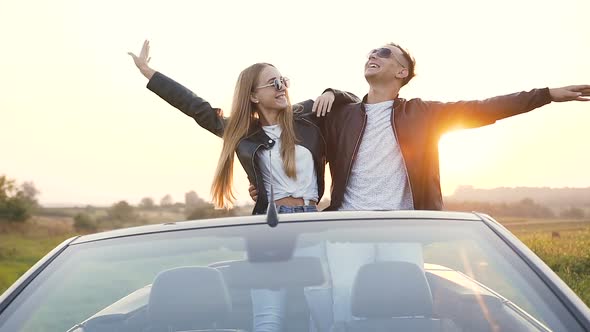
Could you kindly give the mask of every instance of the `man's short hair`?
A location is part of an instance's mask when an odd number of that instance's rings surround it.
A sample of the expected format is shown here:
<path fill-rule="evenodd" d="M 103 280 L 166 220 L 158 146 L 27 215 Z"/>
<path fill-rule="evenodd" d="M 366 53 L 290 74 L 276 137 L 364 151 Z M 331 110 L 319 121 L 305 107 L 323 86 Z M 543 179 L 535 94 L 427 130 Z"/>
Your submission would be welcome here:
<path fill-rule="evenodd" d="M 391 42 L 387 44 L 390 46 L 393 46 L 399 49 L 402 53 L 405 60 L 407 61 L 408 65 L 407 70 L 408 68 L 408 75 L 402 82 L 402 86 L 406 85 L 415 75 L 415 67 L 416 63 L 415 59 L 411 56 L 407 50 L 396 43 Z"/>

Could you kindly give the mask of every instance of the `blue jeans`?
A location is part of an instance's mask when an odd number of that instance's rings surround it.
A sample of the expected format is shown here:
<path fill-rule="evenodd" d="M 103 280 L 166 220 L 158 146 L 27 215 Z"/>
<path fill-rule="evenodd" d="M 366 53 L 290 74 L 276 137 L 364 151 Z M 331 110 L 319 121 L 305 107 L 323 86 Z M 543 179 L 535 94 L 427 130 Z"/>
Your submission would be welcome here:
<path fill-rule="evenodd" d="M 286 289 L 275 290 L 267 289 L 251 289 L 253 317 L 253 331 L 258 332 L 277 332 L 283 330 L 283 322 L 285 317 L 286 299 Z M 310 311 L 315 318 L 310 319 L 311 327 L 311 331 L 316 331 L 316 324 L 323 331 L 327 331 L 331 325 L 332 319 L 332 313 L 331 306 L 332 298 L 331 289 L 319 287 L 306 287 L 304 291 L 307 301 L 310 306 Z M 307 256 L 325 258 L 326 247 L 324 243 L 310 247 L 304 248 L 298 248 L 294 255 L 298 256 Z M 304 206 L 278 206 L 277 210 L 280 214 L 285 213 L 318 212 L 316 205 L 306 205 Z M 327 311 L 325 308 L 329 308 L 329 312 L 318 312 L 318 310 Z"/>
<path fill-rule="evenodd" d="M 277 208 L 278 213 L 292 213 L 313 212 L 318 212 L 317 208 L 318 207 L 314 205 L 294 206 L 290 206 L 279 205 Z"/>

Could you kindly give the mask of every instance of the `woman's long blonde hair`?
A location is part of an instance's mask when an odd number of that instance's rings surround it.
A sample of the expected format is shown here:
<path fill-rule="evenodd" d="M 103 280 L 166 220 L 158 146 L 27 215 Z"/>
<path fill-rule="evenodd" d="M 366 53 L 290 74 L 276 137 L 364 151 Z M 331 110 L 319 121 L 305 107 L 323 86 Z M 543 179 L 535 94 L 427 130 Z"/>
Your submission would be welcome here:
<path fill-rule="evenodd" d="M 251 126 L 259 117 L 255 105 L 250 98 L 262 70 L 268 66 L 273 66 L 267 63 L 257 63 L 241 71 L 234 92 L 230 118 L 223 134 L 223 146 L 215 173 L 211 190 L 214 205 L 219 208 L 230 208 L 236 199 L 233 192 L 233 174 L 234 154 L 240 140 L 248 135 Z M 281 147 L 280 152 L 283 162 L 284 170 L 289 177 L 296 178 L 295 147 L 296 141 L 293 119 L 293 110 L 287 91 L 288 108 L 278 114 L 278 122 L 282 130 L 281 137 Z"/>

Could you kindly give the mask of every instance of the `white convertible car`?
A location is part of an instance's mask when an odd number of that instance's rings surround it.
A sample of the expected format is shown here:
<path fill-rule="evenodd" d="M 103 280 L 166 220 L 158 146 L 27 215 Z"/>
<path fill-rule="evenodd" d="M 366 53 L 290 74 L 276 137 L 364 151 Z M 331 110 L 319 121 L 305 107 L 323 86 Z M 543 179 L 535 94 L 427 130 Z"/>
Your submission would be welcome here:
<path fill-rule="evenodd" d="M 536 255 L 487 214 L 422 211 L 396 211 L 391 212 L 329 212 L 280 215 L 278 227 L 269 227 L 264 216 L 255 216 L 181 222 L 124 229 L 73 238 L 62 243 L 34 266 L 0 297 L 0 331 L 110 332 L 183 331 L 253 331 L 252 289 L 283 290 L 285 303 L 281 329 L 285 331 L 465 331 L 473 332 L 522 331 L 590 331 L 590 310 Z"/>

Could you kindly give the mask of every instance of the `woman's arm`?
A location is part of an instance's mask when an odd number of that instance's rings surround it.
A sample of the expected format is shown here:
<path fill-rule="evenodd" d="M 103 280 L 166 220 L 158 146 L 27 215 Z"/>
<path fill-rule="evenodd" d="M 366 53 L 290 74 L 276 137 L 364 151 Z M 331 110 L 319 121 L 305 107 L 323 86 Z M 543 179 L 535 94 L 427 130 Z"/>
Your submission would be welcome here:
<path fill-rule="evenodd" d="M 340 90 L 329 88 L 324 91 L 324 95 L 328 92 L 330 92 L 334 94 L 334 102 L 332 106 L 333 108 L 337 108 L 338 107 L 346 104 L 357 103 L 362 102 L 360 101 L 362 100 L 352 93 Z"/>
<path fill-rule="evenodd" d="M 200 97 L 184 86 L 163 74 L 156 71 L 148 83 L 147 88 L 158 95 L 168 103 L 194 119 L 200 126 L 218 136 L 222 137 L 227 119 L 223 118 L 221 110 L 217 108 L 213 108 L 207 101 Z"/>
<path fill-rule="evenodd" d="M 326 89 L 314 102 L 312 99 L 300 102 L 294 105 L 299 105 L 303 107 L 301 114 L 308 117 L 324 117 L 333 109 L 340 107 L 341 105 L 360 102 L 360 99 L 352 93 L 333 89 Z"/>
<path fill-rule="evenodd" d="M 155 93 L 170 104 L 192 118 L 202 127 L 222 138 L 227 119 L 223 117 L 222 111 L 217 108 L 213 108 L 207 101 L 200 97 L 184 86 L 163 74 L 149 67 L 149 41 L 145 40 L 139 56 L 129 52 L 139 70 L 149 81 L 147 85 L 148 89 Z"/>

